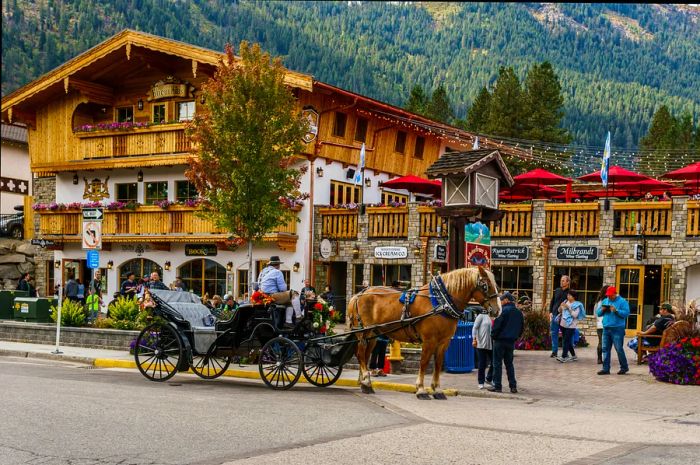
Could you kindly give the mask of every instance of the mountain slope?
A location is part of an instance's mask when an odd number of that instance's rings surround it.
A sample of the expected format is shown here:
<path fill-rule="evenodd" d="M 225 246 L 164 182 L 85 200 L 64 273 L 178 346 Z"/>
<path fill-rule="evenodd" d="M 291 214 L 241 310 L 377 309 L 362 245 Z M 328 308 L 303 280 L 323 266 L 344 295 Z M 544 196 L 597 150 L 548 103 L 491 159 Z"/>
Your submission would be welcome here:
<path fill-rule="evenodd" d="M 317 79 L 401 106 L 415 83 L 431 90 L 444 83 L 458 116 L 463 116 L 482 85 L 492 84 L 501 65 L 513 66 L 522 78 L 531 64 L 549 59 L 559 75 L 565 95 L 567 113 L 564 123 L 579 144 L 601 145 L 605 130 L 612 130 L 614 146 L 633 148 L 646 130 L 655 109 L 666 103 L 674 113 L 700 114 L 700 10 L 692 7 L 665 5 L 511 3 L 507 4 L 391 2 L 229 2 L 213 0 L 117 0 L 101 3 L 85 0 L 11 0 L 3 3 L 2 93 L 6 93 L 127 27 L 219 50 L 227 40 L 235 44 L 242 40 L 260 42 L 270 53 L 283 56 L 287 67 L 314 75 Z"/>

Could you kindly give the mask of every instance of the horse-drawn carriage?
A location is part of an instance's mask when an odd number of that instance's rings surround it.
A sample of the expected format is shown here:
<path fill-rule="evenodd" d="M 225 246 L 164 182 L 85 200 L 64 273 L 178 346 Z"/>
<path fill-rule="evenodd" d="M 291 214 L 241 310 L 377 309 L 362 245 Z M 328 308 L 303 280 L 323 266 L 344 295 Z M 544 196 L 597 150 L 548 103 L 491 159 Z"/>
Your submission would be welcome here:
<path fill-rule="evenodd" d="M 274 389 L 289 389 L 303 376 L 312 384 L 323 387 L 333 385 L 341 375 L 343 365 L 353 355 L 355 340 L 344 341 L 342 337 L 317 337 L 309 308 L 302 319 L 291 330 L 280 329 L 275 317 L 278 310 L 276 304 L 264 305 L 243 304 L 239 307 L 229 319 L 217 321 L 196 295 L 187 292 L 151 290 L 147 298 L 153 301 L 152 310 L 153 320 L 137 337 L 134 352 L 137 367 L 144 376 L 153 381 L 166 381 L 178 372 L 191 370 L 197 375 L 205 379 L 213 379 L 220 376 L 227 370 L 234 359 L 257 360 L 260 376 L 267 385 Z M 307 308 L 316 302 L 307 301 Z"/>
<path fill-rule="evenodd" d="M 215 321 L 207 308 L 193 294 L 173 291 L 151 291 L 153 320 L 138 336 L 135 346 L 135 361 L 142 374 L 153 381 L 167 381 L 178 371 L 191 370 L 202 378 L 211 379 L 221 376 L 237 356 L 257 361 L 260 377 L 272 389 L 288 389 L 295 385 L 302 375 L 313 385 L 323 387 L 333 385 L 341 375 L 344 364 L 355 354 L 360 364 L 360 385 L 364 393 L 373 392 L 367 363 L 378 335 L 385 334 L 398 341 L 421 342 L 423 347 L 416 388 L 418 398 L 429 398 L 422 381 L 429 362 L 434 357 L 435 365 L 432 386 L 434 398 L 445 399 L 439 381 L 444 355 L 457 326 L 457 321 L 464 316 L 463 310 L 473 299 L 497 313 L 500 307 L 494 276 L 484 268 L 463 268 L 432 278 L 429 284 L 403 292 L 384 287 L 372 287 L 352 297 L 348 306 L 350 331 L 335 336 L 319 335 L 313 325 L 313 301 L 307 300 L 307 307 L 303 317 L 292 329 L 281 329 L 276 314 L 281 308 L 273 303 L 269 305 L 241 305 L 229 320 Z"/>

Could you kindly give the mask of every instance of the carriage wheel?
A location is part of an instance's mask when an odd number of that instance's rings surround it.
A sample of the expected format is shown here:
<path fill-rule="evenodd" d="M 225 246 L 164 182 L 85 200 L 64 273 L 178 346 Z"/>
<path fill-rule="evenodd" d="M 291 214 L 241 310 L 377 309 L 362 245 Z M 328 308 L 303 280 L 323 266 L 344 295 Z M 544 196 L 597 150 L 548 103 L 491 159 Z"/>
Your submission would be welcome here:
<path fill-rule="evenodd" d="M 176 332 L 169 324 L 154 323 L 143 329 L 137 338 L 134 350 L 135 361 L 140 372 L 150 380 L 162 382 L 168 380 L 177 372 L 177 368 L 183 355 L 183 350 L 180 338 Z"/>
<path fill-rule="evenodd" d="M 342 373 L 342 366 L 331 366 L 324 361 L 323 356 L 323 350 L 318 344 L 310 343 L 306 347 L 304 353 L 304 360 L 303 373 L 305 378 L 312 384 L 319 387 L 326 387 L 330 386 L 336 382 Z"/>
<path fill-rule="evenodd" d="M 217 347 L 215 346 L 209 350 L 209 355 L 197 356 L 193 356 L 192 366 L 191 367 L 195 374 L 204 379 L 214 379 L 222 375 L 228 368 L 233 358 L 229 356 L 217 356 L 216 353 Z"/>
<path fill-rule="evenodd" d="M 269 387 L 279 390 L 285 390 L 294 386 L 300 377 L 302 372 L 302 355 L 295 343 L 284 337 L 278 336 L 266 343 L 260 351 L 259 372 L 263 380 Z"/>

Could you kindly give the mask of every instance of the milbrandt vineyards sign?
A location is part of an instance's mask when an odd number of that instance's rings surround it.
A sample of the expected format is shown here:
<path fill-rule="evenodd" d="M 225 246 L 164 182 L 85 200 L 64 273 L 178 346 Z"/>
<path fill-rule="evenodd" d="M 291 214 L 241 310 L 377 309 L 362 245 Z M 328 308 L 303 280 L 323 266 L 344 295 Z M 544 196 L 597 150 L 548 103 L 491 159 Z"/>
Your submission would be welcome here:
<path fill-rule="evenodd" d="M 492 246 L 491 251 L 492 256 L 492 260 L 527 260 L 529 256 L 529 248 L 526 246 Z"/>
<path fill-rule="evenodd" d="M 596 261 L 598 258 L 598 248 L 594 246 L 561 246 L 557 248 L 557 259 L 562 260 L 575 260 Z"/>

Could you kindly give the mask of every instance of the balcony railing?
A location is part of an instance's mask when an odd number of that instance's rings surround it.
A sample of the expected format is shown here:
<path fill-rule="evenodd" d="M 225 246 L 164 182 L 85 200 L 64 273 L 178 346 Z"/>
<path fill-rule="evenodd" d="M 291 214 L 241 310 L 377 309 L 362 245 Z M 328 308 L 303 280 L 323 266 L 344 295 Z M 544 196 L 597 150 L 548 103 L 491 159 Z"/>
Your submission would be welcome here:
<path fill-rule="evenodd" d="M 447 237 L 449 233 L 448 228 L 448 222 L 446 218 L 438 216 L 433 208 L 429 206 L 419 206 L 417 210 L 419 214 L 419 218 L 420 230 L 419 235 L 422 237 Z"/>
<path fill-rule="evenodd" d="M 323 208 L 318 210 L 322 218 L 322 231 L 323 237 L 334 239 L 356 239 L 358 232 L 358 211 L 354 210 L 330 208 Z"/>
<path fill-rule="evenodd" d="M 700 236 L 700 201 L 689 201 L 687 209 L 687 227 L 686 232 L 687 236 Z"/>
<path fill-rule="evenodd" d="M 501 204 L 498 208 L 505 211 L 503 218 L 499 221 L 490 223 L 491 233 L 492 237 L 531 237 L 532 233 L 532 204 L 527 204 L 517 205 Z"/>
<path fill-rule="evenodd" d="M 138 237 L 150 240 L 161 241 L 169 241 L 181 239 L 200 238 L 225 239 L 229 235 L 224 230 L 215 226 L 213 222 L 196 214 L 198 209 L 192 207 L 176 206 L 166 210 L 153 206 L 145 206 L 132 210 L 106 210 L 102 226 L 103 240 L 109 242 L 124 239 L 132 240 Z M 42 237 L 48 238 L 59 237 L 64 240 L 80 240 L 82 225 L 82 212 L 75 210 L 65 210 L 63 211 L 41 211 L 39 232 Z M 270 239 L 282 237 L 296 240 L 297 228 L 296 217 L 270 235 Z"/>
<path fill-rule="evenodd" d="M 545 204 L 545 234 L 549 237 L 594 237 L 599 235 L 599 203 L 579 203 Z"/>
<path fill-rule="evenodd" d="M 131 156 L 144 156 L 183 153 L 190 151 L 190 140 L 185 133 L 185 125 L 180 123 L 153 126 L 146 128 L 139 128 L 122 131 L 109 131 L 79 132 L 74 134 L 79 138 L 79 154 L 83 159 L 108 158 Z"/>
<path fill-rule="evenodd" d="M 614 212 L 614 225 L 613 234 L 616 236 L 628 236 L 640 234 L 647 236 L 667 236 L 671 235 L 672 204 L 669 200 L 665 202 L 643 202 L 615 203 L 613 208 Z"/>
<path fill-rule="evenodd" d="M 408 207 L 367 207 L 368 223 L 368 238 L 406 238 L 408 235 Z"/>

